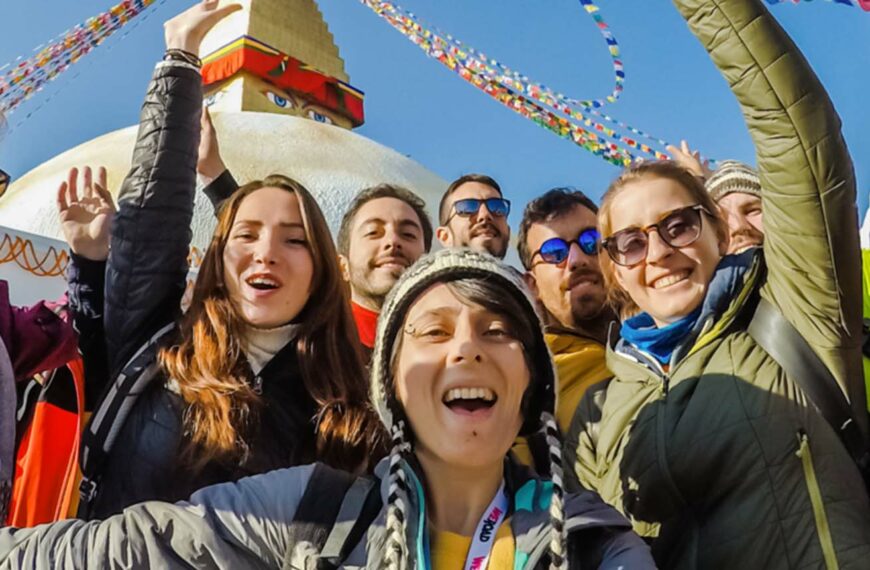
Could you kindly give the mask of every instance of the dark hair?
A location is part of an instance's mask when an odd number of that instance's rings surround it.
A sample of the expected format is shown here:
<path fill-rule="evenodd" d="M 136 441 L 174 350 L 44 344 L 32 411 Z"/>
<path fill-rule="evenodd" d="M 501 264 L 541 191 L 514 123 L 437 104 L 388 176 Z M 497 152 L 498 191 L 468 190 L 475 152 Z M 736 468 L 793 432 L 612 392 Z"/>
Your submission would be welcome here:
<path fill-rule="evenodd" d="M 415 193 L 403 187 L 391 184 L 383 183 L 364 189 L 358 193 L 345 212 L 342 218 L 337 239 L 337 250 L 339 254 L 347 256 L 349 252 L 351 227 L 358 211 L 369 201 L 380 198 L 395 198 L 405 203 L 414 210 L 422 227 L 425 251 L 430 252 L 434 230 L 427 212 L 425 202 Z"/>
<path fill-rule="evenodd" d="M 558 187 L 550 190 L 528 203 L 524 209 L 519 231 L 517 246 L 520 260 L 526 270 L 530 269 L 532 252 L 529 251 L 527 243 L 527 234 L 531 226 L 536 223 L 544 223 L 552 221 L 568 213 L 576 207 L 581 206 L 591 210 L 594 214 L 598 215 L 598 206 L 587 196 L 582 192 L 573 188 L 565 187 Z"/>
<path fill-rule="evenodd" d="M 244 432 L 263 404 L 251 387 L 243 365 L 243 347 L 246 325 L 224 283 L 223 253 L 236 215 L 243 201 L 257 190 L 268 187 L 280 188 L 297 196 L 314 269 L 311 293 L 299 316 L 300 324 L 296 347 L 303 385 L 318 406 L 316 437 L 317 459 L 335 467 L 353 471 L 364 469 L 381 443 L 382 429 L 376 416 L 367 404 L 367 379 L 361 351 L 337 257 L 325 217 L 311 194 L 298 182 L 280 175 L 272 175 L 261 181 L 254 181 L 238 189 L 222 206 L 210 245 L 204 256 L 194 287 L 190 306 L 179 324 L 175 341 L 160 352 L 159 361 L 167 376 L 176 380 L 187 408 L 183 418 L 187 441 L 182 444 L 182 459 L 196 470 L 215 459 L 228 460 L 238 459 L 243 451 Z"/>
<path fill-rule="evenodd" d="M 445 225 L 449 213 L 448 198 L 462 185 L 469 182 L 477 182 L 489 186 L 498 192 L 499 196 L 503 196 L 500 186 L 492 177 L 481 174 L 470 173 L 462 176 L 451 182 L 442 197 L 439 204 L 439 225 Z"/>

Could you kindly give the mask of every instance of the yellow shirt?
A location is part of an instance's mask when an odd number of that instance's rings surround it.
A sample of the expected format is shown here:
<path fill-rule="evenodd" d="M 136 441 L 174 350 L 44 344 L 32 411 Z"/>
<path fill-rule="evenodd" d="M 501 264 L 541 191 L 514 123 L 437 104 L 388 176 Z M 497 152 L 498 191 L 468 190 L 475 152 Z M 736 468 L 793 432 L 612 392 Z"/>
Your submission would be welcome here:
<path fill-rule="evenodd" d="M 557 333 L 547 332 L 544 339 L 552 352 L 559 383 L 556 417 L 560 429 L 563 433 L 567 432 L 582 397 L 589 387 L 613 376 L 608 370 L 605 363 L 606 351 L 604 345 L 589 338 L 568 333 Z M 520 461 L 531 466 L 532 458 L 525 438 L 519 438 L 512 449 Z"/>
<path fill-rule="evenodd" d="M 431 566 L 432 570 L 464 570 L 467 556 L 472 542 L 472 538 L 449 532 L 434 532 L 430 540 Z M 487 568 L 491 570 L 512 569 L 514 564 L 515 542 L 511 530 L 509 519 L 505 519 L 497 532 Z"/>

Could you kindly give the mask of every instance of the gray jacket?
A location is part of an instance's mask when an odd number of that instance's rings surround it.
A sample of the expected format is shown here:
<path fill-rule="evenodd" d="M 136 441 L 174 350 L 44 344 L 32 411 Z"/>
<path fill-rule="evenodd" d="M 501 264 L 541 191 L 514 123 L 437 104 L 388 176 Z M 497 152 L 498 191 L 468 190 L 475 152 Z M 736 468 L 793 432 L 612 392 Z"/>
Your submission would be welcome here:
<path fill-rule="evenodd" d="M 173 504 L 149 502 L 127 508 L 120 514 L 103 521 L 69 520 L 30 529 L 0 529 L 0 569 L 17 568 L 59 569 L 88 568 L 198 568 L 253 569 L 278 568 L 303 570 L 313 568 L 319 552 L 311 542 L 298 541 L 300 522 L 293 520 L 311 479 L 329 476 L 330 468 L 317 464 L 274 471 L 201 490 L 187 502 Z M 633 569 L 655 568 L 647 546 L 631 530 L 629 522 L 592 492 L 566 495 L 565 505 L 569 568 Z M 550 529 L 548 509 L 552 483 L 536 478 L 528 469 L 510 461 L 506 463 L 506 485 L 513 495 L 513 509 L 509 522 L 515 536 L 517 568 L 546 568 Z M 338 567 L 345 569 L 383 567 L 386 508 L 382 506 L 364 537 Z M 425 516 L 422 487 L 412 467 L 405 465 L 406 472 L 418 491 L 408 498 L 408 540 L 411 567 L 417 566 L 418 553 L 425 550 Z M 379 478 L 387 471 L 386 459 L 377 467 L 375 482 L 380 484 L 381 505 L 385 505 L 388 493 L 387 480 Z"/>

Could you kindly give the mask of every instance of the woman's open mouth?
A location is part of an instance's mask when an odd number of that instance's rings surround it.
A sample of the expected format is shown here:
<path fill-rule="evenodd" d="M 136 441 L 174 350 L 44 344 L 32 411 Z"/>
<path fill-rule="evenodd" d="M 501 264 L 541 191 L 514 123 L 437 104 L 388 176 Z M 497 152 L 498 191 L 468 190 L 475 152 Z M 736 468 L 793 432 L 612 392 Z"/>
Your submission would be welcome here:
<path fill-rule="evenodd" d="M 443 398 L 443 402 L 451 411 L 465 415 L 474 415 L 475 413 L 491 409 L 497 401 L 497 396 L 490 388 L 455 388 L 448 390 Z"/>

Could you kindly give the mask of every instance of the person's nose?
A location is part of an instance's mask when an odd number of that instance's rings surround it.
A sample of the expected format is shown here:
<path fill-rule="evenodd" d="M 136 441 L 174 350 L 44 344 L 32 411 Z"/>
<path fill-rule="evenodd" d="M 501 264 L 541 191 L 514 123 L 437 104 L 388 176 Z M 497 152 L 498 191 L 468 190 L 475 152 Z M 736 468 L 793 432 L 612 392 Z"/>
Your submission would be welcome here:
<path fill-rule="evenodd" d="M 483 360 L 483 354 L 477 341 L 477 338 L 470 323 L 462 323 L 458 323 L 450 340 L 450 348 L 448 360 L 451 364 L 474 363 L 481 363 Z"/>
<path fill-rule="evenodd" d="M 266 265 L 273 265 L 277 262 L 276 248 L 280 246 L 276 242 L 276 237 L 269 233 L 262 233 L 254 247 L 254 258 L 256 262 Z"/>
<path fill-rule="evenodd" d="M 673 253 L 674 249 L 662 239 L 657 230 L 647 232 L 647 238 L 648 239 L 646 261 L 649 263 L 655 263 L 667 257 Z"/>

